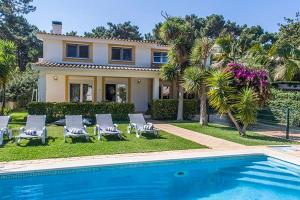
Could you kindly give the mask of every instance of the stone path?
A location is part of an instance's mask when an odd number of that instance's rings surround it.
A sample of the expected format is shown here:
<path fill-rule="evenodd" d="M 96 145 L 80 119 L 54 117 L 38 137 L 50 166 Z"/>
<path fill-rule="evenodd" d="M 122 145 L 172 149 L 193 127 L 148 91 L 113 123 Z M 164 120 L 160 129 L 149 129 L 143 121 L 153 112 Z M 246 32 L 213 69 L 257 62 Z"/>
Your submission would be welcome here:
<path fill-rule="evenodd" d="M 215 137 L 203 134 L 193 131 L 182 128 L 169 124 L 158 122 L 154 122 L 156 127 L 164 131 L 177 136 L 187 139 L 206 146 L 212 149 L 220 150 L 221 149 L 240 149 L 246 147 L 246 146 Z"/>

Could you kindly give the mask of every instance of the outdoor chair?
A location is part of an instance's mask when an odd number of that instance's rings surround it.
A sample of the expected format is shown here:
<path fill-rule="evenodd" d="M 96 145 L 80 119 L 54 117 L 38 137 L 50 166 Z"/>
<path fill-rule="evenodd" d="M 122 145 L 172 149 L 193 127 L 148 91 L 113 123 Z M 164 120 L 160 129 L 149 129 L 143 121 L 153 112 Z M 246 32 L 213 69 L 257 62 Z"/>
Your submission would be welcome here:
<path fill-rule="evenodd" d="M 89 136 L 86 130 L 86 126 L 82 124 L 84 123 L 83 122 L 82 115 L 67 115 L 65 116 L 66 122 L 66 126 L 64 126 L 64 142 L 66 142 L 66 138 L 68 137 L 75 138 L 79 137 L 83 137 L 87 140 L 89 140 Z"/>
<path fill-rule="evenodd" d="M 100 140 L 103 135 L 117 135 L 121 140 L 121 132 L 118 128 L 118 126 L 117 124 L 113 124 L 112 118 L 111 114 L 96 114 L 96 126 L 94 130 L 94 135 L 98 135 L 98 140 Z"/>
<path fill-rule="evenodd" d="M 158 136 L 160 130 L 154 127 L 152 123 L 146 123 L 145 119 L 144 118 L 143 114 L 129 114 L 130 123 L 127 129 L 127 132 L 130 133 L 133 131 L 135 131 L 136 135 L 136 137 L 140 137 L 142 133 L 152 133 L 156 136 Z"/>
<path fill-rule="evenodd" d="M 23 139 L 33 139 L 38 138 L 36 139 L 41 139 L 43 145 L 44 144 L 45 144 L 47 136 L 47 129 L 45 125 L 46 117 L 46 115 L 28 115 L 27 117 L 26 126 L 20 128 L 19 136 L 15 137 L 17 138 L 17 143 L 19 144 L 22 138 Z"/>
<path fill-rule="evenodd" d="M 9 129 L 8 126 L 9 121 L 10 117 L 11 116 L 0 116 L 0 145 L 4 144 L 3 143 L 3 139 L 6 134 L 10 140 L 11 138 L 12 140 L 12 130 Z"/>

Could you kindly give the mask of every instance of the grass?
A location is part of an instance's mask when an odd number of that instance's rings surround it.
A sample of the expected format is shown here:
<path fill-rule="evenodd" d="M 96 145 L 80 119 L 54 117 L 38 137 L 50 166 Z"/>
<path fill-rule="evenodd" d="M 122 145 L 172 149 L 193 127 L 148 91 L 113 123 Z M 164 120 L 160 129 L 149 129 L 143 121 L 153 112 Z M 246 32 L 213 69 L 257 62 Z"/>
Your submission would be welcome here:
<path fill-rule="evenodd" d="M 90 134 L 90 141 L 87 141 L 83 138 L 67 139 L 67 143 L 64 143 L 63 138 L 63 127 L 52 125 L 48 125 L 48 139 L 45 145 L 42 145 L 40 140 L 37 139 L 33 140 L 22 140 L 19 146 L 17 145 L 14 140 L 9 141 L 8 139 L 4 139 L 4 143 L 0 148 L 0 161 L 26 160 L 52 158 L 59 158 L 79 156 L 84 156 L 127 153 L 142 152 L 155 152 L 171 150 L 197 149 L 206 147 L 185 139 L 169 134 L 165 132 L 161 132 L 160 137 L 156 137 L 150 134 L 145 134 L 140 138 L 136 138 L 135 134 L 127 134 L 126 131 L 127 123 L 123 123 L 118 126 L 123 132 L 123 139 L 120 140 L 117 136 L 107 136 L 98 141 L 96 136 L 93 135 L 93 127 L 88 127 L 88 131 Z M 9 125 L 13 130 L 14 135 L 17 135 L 19 129 L 22 125 L 19 123 L 13 123 Z M 19 118 L 20 114 L 12 116 Z"/>
<path fill-rule="evenodd" d="M 173 125 L 190 130 L 201 133 L 219 138 L 233 142 L 249 146 L 260 145 L 277 145 L 296 144 L 300 144 L 296 142 L 293 142 L 283 139 L 267 136 L 255 133 L 251 131 L 247 131 L 247 134 L 244 136 L 239 136 L 238 132 L 234 129 L 230 127 L 214 124 L 210 124 L 206 126 L 201 127 L 198 122 L 172 122 Z"/>
<path fill-rule="evenodd" d="M 11 122 L 14 123 L 24 123 L 24 120 L 25 118 L 28 114 L 26 110 L 22 109 L 23 110 L 19 110 L 8 115 L 12 116 L 11 117 Z"/>

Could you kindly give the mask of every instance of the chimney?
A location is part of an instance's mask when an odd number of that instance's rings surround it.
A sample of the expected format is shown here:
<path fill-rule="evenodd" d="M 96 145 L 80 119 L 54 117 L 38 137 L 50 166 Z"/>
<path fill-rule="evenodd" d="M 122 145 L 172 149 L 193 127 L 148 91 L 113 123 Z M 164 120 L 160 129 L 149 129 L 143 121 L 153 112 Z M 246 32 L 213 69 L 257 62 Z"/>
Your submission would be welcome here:
<path fill-rule="evenodd" d="M 52 21 L 52 28 L 51 33 L 54 34 L 62 34 L 62 22 L 58 21 Z"/>

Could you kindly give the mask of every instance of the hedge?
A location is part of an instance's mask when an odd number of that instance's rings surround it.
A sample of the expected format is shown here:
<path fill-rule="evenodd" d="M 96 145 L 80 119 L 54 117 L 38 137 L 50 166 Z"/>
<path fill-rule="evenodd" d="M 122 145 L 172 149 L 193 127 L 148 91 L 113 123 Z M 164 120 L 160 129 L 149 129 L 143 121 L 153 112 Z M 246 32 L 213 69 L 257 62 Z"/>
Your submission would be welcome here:
<path fill-rule="evenodd" d="M 28 114 L 34 114 L 38 115 L 42 114 L 47 116 L 47 122 L 52 122 L 63 118 L 67 115 L 83 115 L 84 117 L 91 118 L 94 122 L 96 114 L 107 113 L 111 113 L 113 120 L 128 120 L 128 114 L 134 112 L 134 104 L 130 103 L 116 103 L 112 102 L 90 103 L 51 103 L 39 102 L 35 102 L 28 105 Z"/>
<path fill-rule="evenodd" d="M 280 121 L 282 123 L 286 123 L 286 109 L 290 107 L 290 122 L 291 124 L 296 126 L 300 126 L 300 92 L 284 91 L 276 89 L 272 89 L 272 98 L 268 103 L 268 107 L 272 113 L 276 120 Z"/>
<path fill-rule="evenodd" d="M 178 100 L 174 99 L 161 99 L 157 100 L 153 100 L 151 103 L 151 114 L 153 119 L 159 119 L 157 120 L 163 119 L 168 120 L 172 120 L 177 118 L 177 112 Z M 198 114 L 199 112 L 198 106 L 199 104 L 197 100 L 184 100 L 183 111 L 183 115 L 184 119 L 186 119 L 192 115 Z"/>

